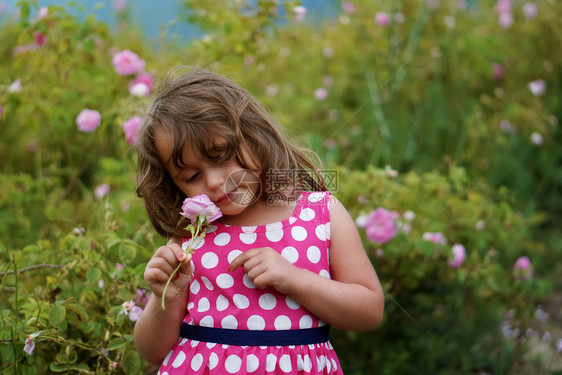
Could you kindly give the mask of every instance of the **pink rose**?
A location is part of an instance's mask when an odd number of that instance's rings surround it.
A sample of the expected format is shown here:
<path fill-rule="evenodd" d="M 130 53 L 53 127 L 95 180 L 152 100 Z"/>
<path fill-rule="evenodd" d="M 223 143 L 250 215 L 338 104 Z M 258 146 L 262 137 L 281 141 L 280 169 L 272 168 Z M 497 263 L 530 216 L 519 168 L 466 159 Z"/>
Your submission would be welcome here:
<path fill-rule="evenodd" d="M 354 3 L 350 1 L 346 1 L 342 2 L 341 6 L 344 12 L 349 13 L 353 13 L 356 11 L 356 7 Z"/>
<path fill-rule="evenodd" d="M 23 349 L 28 355 L 32 355 L 35 348 L 35 343 L 34 338 L 28 335 L 25 341 L 24 349 Z"/>
<path fill-rule="evenodd" d="M 183 203 L 181 208 L 182 210 L 181 215 L 189 219 L 193 223 L 197 222 L 199 216 L 203 217 L 209 222 L 214 221 L 221 217 L 222 217 L 222 213 L 218 207 L 210 200 L 208 196 L 204 195 L 198 195 L 191 198 L 186 198 Z"/>
<path fill-rule="evenodd" d="M 123 123 L 123 130 L 125 134 L 127 141 L 129 144 L 134 146 L 136 143 L 138 136 L 139 127 L 142 121 L 142 120 L 139 116 L 134 116 Z"/>
<path fill-rule="evenodd" d="M 513 269 L 517 279 L 526 280 L 532 278 L 534 271 L 530 260 L 526 255 L 518 258 L 514 264 Z"/>
<path fill-rule="evenodd" d="M 380 26 L 386 26 L 390 25 L 390 18 L 388 14 L 384 12 L 377 12 L 375 16 L 375 23 Z"/>
<path fill-rule="evenodd" d="M 314 96 L 316 99 L 321 101 L 326 99 L 328 96 L 328 91 L 324 88 L 319 88 L 314 92 Z"/>
<path fill-rule="evenodd" d="M 38 31 L 36 31 L 34 35 L 35 43 L 36 44 L 39 46 L 43 46 L 46 42 L 46 36 L 40 32 Z"/>
<path fill-rule="evenodd" d="M 143 87 L 143 94 L 145 94 L 140 96 L 146 96 L 150 93 L 153 88 L 153 82 L 154 74 L 152 73 L 140 72 L 134 79 L 130 81 L 128 88 L 130 93 L 134 95 L 140 91 L 138 87 Z"/>
<path fill-rule="evenodd" d="M 95 189 L 94 194 L 95 195 L 97 199 L 101 199 L 106 196 L 109 192 L 110 190 L 110 186 L 107 184 L 102 184 Z"/>
<path fill-rule="evenodd" d="M 124 50 L 113 55 L 112 62 L 117 74 L 121 75 L 126 76 L 142 72 L 145 66 L 145 61 L 140 58 L 137 54 L 129 50 Z"/>
<path fill-rule="evenodd" d="M 460 267 L 463 263 L 466 257 L 466 251 L 464 246 L 460 244 L 454 244 L 452 248 L 453 258 L 449 260 L 449 265 L 454 268 L 456 268 Z"/>
<path fill-rule="evenodd" d="M 447 244 L 447 240 L 442 233 L 438 232 L 425 232 L 423 235 L 423 239 L 438 245 L 445 245 Z"/>
<path fill-rule="evenodd" d="M 546 89 L 546 84 L 544 80 L 539 79 L 528 83 L 528 88 L 534 96 L 539 96 L 543 95 Z"/>
<path fill-rule="evenodd" d="M 95 110 L 87 109 L 83 109 L 79 114 L 76 119 L 76 123 L 80 131 L 89 133 L 94 131 L 100 124 L 101 120 L 101 116 L 99 112 Z"/>
<path fill-rule="evenodd" d="M 370 213 L 367 219 L 366 228 L 366 235 L 373 242 L 381 244 L 386 243 L 396 236 L 397 232 L 397 228 L 396 221 L 399 217 L 399 213 L 395 211 L 389 211 L 381 207 L 380 207 Z"/>

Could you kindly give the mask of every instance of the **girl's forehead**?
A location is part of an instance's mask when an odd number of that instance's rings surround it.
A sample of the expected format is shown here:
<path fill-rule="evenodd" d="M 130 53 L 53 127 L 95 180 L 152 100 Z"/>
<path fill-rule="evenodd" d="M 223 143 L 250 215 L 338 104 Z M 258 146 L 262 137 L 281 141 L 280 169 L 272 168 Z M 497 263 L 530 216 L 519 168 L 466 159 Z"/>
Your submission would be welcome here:
<path fill-rule="evenodd" d="M 166 164 L 172 163 L 177 154 L 181 154 L 181 159 L 184 164 L 190 164 L 190 162 L 205 157 L 201 154 L 199 142 L 203 144 L 205 150 L 212 151 L 222 148 L 228 145 L 228 141 L 224 138 L 217 135 L 209 135 L 208 139 L 201 140 L 191 139 L 186 136 L 184 143 L 180 145 L 175 138 L 177 135 L 171 131 L 166 129 L 160 129 L 155 131 L 154 138 L 154 144 L 162 162 Z"/>

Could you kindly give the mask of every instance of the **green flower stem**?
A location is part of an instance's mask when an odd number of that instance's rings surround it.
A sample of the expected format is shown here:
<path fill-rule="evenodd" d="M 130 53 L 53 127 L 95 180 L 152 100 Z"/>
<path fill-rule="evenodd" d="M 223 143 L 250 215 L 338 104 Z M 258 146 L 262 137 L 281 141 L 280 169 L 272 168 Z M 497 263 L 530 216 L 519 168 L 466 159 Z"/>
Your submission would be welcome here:
<path fill-rule="evenodd" d="M 161 302 L 161 307 L 164 312 L 165 309 L 165 298 L 166 292 L 173 278 L 179 270 L 183 262 L 180 262 L 168 279 L 163 292 Z M 189 229 L 192 235 L 192 241 L 198 236 L 201 230 L 202 224 L 201 217 L 199 217 L 195 231 L 192 225 L 185 229 Z M 192 242 L 185 252 L 186 255 L 191 253 L 193 248 L 193 241 Z"/>

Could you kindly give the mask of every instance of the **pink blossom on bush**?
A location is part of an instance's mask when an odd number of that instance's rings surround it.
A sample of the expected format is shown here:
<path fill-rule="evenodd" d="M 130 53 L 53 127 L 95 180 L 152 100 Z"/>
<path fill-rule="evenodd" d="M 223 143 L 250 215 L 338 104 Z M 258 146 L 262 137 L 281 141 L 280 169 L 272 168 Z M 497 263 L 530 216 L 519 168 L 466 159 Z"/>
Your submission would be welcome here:
<path fill-rule="evenodd" d="M 126 76 L 142 72 L 145 66 L 145 61 L 140 58 L 137 54 L 129 50 L 124 50 L 114 54 L 112 59 L 112 63 L 114 67 L 117 74 L 121 75 Z"/>
<path fill-rule="evenodd" d="M 531 19 L 536 17 L 538 13 L 538 8 L 536 4 L 537 3 L 525 3 L 523 6 L 523 12 L 527 18 Z"/>
<path fill-rule="evenodd" d="M 501 27 L 504 28 L 509 28 L 513 23 L 513 18 L 511 13 L 501 13 L 498 18 L 498 21 Z"/>
<path fill-rule="evenodd" d="M 113 10 L 117 12 L 121 12 L 125 10 L 127 6 L 127 0 L 114 0 L 113 3 Z"/>
<path fill-rule="evenodd" d="M 142 83 L 142 88 L 144 95 L 140 96 L 146 96 L 152 91 L 153 87 L 154 74 L 152 73 L 140 72 L 134 79 L 129 82 L 128 88 L 130 93 L 135 95 L 135 86 L 138 94 L 138 88 Z"/>
<path fill-rule="evenodd" d="M 307 11 L 307 8 L 301 5 L 297 6 L 296 5 L 293 9 L 294 14 L 295 12 L 295 19 L 297 22 L 301 22 L 305 19 Z"/>
<path fill-rule="evenodd" d="M 35 348 L 35 342 L 34 337 L 33 337 L 30 335 L 28 335 L 25 341 L 24 349 L 23 349 L 28 355 L 32 355 Z"/>
<path fill-rule="evenodd" d="M 109 192 L 110 190 L 110 186 L 107 184 L 102 184 L 95 189 L 94 194 L 97 199 L 101 199 L 106 196 Z"/>
<path fill-rule="evenodd" d="M 341 6 L 344 12 L 349 13 L 353 13 L 356 11 L 356 7 L 354 3 L 350 1 L 346 1 L 342 2 Z"/>
<path fill-rule="evenodd" d="M 128 316 L 130 320 L 134 322 L 138 320 L 141 315 L 143 311 L 143 309 L 138 306 L 136 306 L 135 302 L 131 300 L 132 301 L 127 301 L 122 304 L 122 308 L 121 313 L 126 315 Z"/>
<path fill-rule="evenodd" d="M 532 94 L 536 96 L 540 96 L 543 95 L 546 89 L 546 84 L 544 80 L 540 79 L 536 80 L 535 80 L 528 83 L 528 88 Z"/>
<path fill-rule="evenodd" d="M 505 72 L 504 68 L 501 64 L 495 63 L 493 65 L 493 76 L 496 81 L 502 79 L 504 76 Z"/>
<path fill-rule="evenodd" d="M 328 96 L 328 91 L 324 88 L 319 88 L 314 92 L 314 96 L 316 99 L 321 101 L 326 99 Z"/>
<path fill-rule="evenodd" d="M 0 106 L 0 119 L 2 117 L 4 110 L 3 106 L 1 104 Z"/>
<path fill-rule="evenodd" d="M 11 93 L 16 93 L 21 91 L 22 89 L 21 79 L 17 79 L 11 83 L 8 88 L 8 92 Z"/>
<path fill-rule="evenodd" d="M 447 244 L 447 240 L 442 233 L 438 232 L 425 232 L 423 235 L 423 239 L 432 243 L 440 245 L 445 245 Z"/>
<path fill-rule="evenodd" d="M 464 246 L 460 244 L 454 244 L 452 248 L 452 253 L 453 257 L 449 261 L 449 265 L 454 268 L 456 268 L 460 267 L 463 263 L 466 257 L 466 251 Z"/>
<path fill-rule="evenodd" d="M 47 17 L 48 15 L 48 8 L 45 6 L 41 7 L 40 7 L 37 14 L 37 19 L 40 20 L 41 20 Z"/>
<path fill-rule="evenodd" d="M 500 14 L 507 13 L 511 12 L 512 2 L 512 0 L 499 0 L 495 8 L 497 13 Z"/>
<path fill-rule="evenodd" d="M 537 132 L 533 132 L 531 135 L 531 142 L 536 145 L 539 146 L 541 146 L 544 142 L 543 136 L 539 133 Z"/>
<path fill-rule="evenodd" d="M 7 3 L 5 2 L 0 2 L 0 14 L 4 13 L 7 8 Z"/>
<path fill-rule="evenodd" d="M 375 16 L 375 23 L 380 26 L 386 26 L 390 25 L 390 18 L 388 14 L 384 12 L 377 12 Z"/>
<path fill-rule="evenodd" d="M 387 242 L 396 236 L 398 228 L 397 227 L 396 221 L 399 217 L 399 213 L 395 211 L 390 211 L 380 207 L 370 213 L 367 219 L 366 228 L 366 234 L 367 238 L 376 243 L 382 244 Z"/>
<path fill-rule="evenodd" d="M 142 122 L 142 118 L 138 117 L 139 116 L 134 116 L 123 123 L 123 130 L 125 134 L 128 143 L 134 146 L 136 143 L 140 126 Z"/>
<path fill-rule="evenodd" d="M 526 255 L 518 258 L 514 264 L 513 268 L 516 278 L 523 280 L 527 280 L 532 277 L 534 272 L 530 259 Z"/>
<path fill-rule="evenodd" d="M 79 114 L 76 119 L 76 124 L 79 130 L 83 132 L 88 132 L 86 133 L 92 132 L 100 125 L 101 119 L 100 111 L 88 109 L 87 108 L 82 110 Z"/>
<path fill-rule="evenodd" d="M 34 34 L 35 44 L 39 46 L 43 46 L 46 42 L 46 36 L 40 32 L 38 31 L 37 30 Z"/>

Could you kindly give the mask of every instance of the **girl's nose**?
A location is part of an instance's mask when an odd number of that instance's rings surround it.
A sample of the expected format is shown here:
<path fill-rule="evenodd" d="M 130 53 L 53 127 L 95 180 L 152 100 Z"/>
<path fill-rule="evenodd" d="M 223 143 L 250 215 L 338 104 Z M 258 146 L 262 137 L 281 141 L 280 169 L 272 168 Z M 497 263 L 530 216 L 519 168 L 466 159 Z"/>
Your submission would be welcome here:
<path fill-rule="evenodd" d="M 221 168 L 214 168 L 212 167 L 207 170 L 206 177 L 206 181 L 205 181 L 208 189 L 211 190 L 216 190 L 223 187 L 225 180 Z"/>

